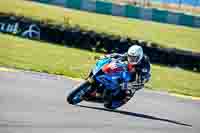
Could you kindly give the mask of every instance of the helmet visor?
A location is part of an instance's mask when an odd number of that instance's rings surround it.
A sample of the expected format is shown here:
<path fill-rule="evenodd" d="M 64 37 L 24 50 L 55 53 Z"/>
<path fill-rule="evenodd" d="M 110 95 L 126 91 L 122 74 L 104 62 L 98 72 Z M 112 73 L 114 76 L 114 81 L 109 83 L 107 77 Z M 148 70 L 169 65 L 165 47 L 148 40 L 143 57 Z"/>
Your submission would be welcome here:
<path fill-rule="evenodd" d="M 134 56 L 128 55 L 128 62 L 131 64 L 137 64 L 139 60 L 139 57 L 138 56 Z"/>

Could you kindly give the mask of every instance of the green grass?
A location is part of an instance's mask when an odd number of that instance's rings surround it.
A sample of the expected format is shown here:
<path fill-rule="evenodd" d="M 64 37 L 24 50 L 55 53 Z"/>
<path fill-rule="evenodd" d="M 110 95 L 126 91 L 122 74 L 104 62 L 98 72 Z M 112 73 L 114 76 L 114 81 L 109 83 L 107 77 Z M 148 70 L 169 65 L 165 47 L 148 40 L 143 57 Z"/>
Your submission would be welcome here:
<path fill-rule="evenodd" d="M 63 24 L 67 17 L 70 19 L 70 25 L 79 25 L 83 28 L 91 30 L 94 30 L 98 32 L 105 32 L 111 34 L 131 37 L 131 38 L 144 40 L 158 43 L 163 46 L 169 47 L 173 47 L 181 49 L 185 49 L 200 52 L 200 29 L 196 28 L 191 28 L 187 27 L 156 23 L 154 22 L 143 21 L 134 19 L 130 19 L 121 17 L 117 17 L 97 14 L 74 10 L 69 9 L 65 9 L 60 7 L 45 5 L 31 2 L 20 0 L 0 0 L 0 12 L 12 13 L 16 13 L 17 15 L 21 15 L 32 18 L 38 20 L 47 20 L 57 24 Z"/>
<path fill-rule="evenodd" d="M 56 74 L 65 75 L 73 77 L 85 77 L 91 65 L 95 63 L 94 57 L 100 54 L 98 54 L 71 48 L 65 48 L 60 46 L 54 45 L 49 45 L 46 43 L 41 43 L 34 41 L 25 40 L 16 38 L 11 36 L 5 35 L 0 34 L 0 65 L 29 70 L 52 73 Z"/>
<path fill-rule="evenodd" d="M 45 43 L 34 41 L 24 39 L 7 35 L 0 34 L 0 66 L 4 66 L 9 67 L 35 71 L 44 72 L 63 75 L 80 78 L 84 78 L 88 72 L 95 62 L 94 56 L 100 56 L 101 54 L 86 51 L 78 49 L 71 48 L 67 48 L 60 46 L 56 45 L 52 45 Z M 163 90 L 177 93 L 186 95 L 199 96 L 200 98 L 200 87 L 199 89 L 200 74 L 186 71 L 178 69 L 174 69 L 165 67 L 161 67 L 157 65 L 152 65 L 152 80 L 147 86 L 153 89 L 158 90 Z"/>

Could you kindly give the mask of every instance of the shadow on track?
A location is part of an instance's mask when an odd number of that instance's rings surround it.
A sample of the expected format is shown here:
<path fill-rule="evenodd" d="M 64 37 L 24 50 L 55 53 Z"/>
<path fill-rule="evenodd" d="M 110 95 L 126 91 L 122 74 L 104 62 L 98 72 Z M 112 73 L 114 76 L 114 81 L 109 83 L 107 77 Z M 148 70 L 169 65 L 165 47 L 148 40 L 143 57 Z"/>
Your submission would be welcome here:
<path fill-rule="evenodd" d="M 109 112 L 113 112 L 121 114 L 126 115 L 137 117 L 147 119 L 156 120 L 170 123 L 184 126 L 192 127 L 192 125 L 187 124 L 172 120 L 161 118 L 160 118 L 153 116 L 143 114 L 130 112 L 126 111 L 118 110 L 114 110 L 103 108 L 97 107 L 87 106 L 81 105 L 77 105 L 75 106 L 86 108 L 92 109 L 105 111 Z"/>

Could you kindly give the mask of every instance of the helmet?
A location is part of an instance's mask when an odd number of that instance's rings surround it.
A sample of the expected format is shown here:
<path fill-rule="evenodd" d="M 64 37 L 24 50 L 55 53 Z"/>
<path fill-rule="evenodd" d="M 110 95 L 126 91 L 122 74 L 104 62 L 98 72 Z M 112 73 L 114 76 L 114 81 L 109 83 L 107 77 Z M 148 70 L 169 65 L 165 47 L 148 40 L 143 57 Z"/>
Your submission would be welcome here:
<path fill-rule="evenodd" d="M 143 57 L 143 51 L 142 47 L 137 45 L 135 45 L 131 46 L 128 50 L 128 63 L 135 65 L 139 63 Z"/>

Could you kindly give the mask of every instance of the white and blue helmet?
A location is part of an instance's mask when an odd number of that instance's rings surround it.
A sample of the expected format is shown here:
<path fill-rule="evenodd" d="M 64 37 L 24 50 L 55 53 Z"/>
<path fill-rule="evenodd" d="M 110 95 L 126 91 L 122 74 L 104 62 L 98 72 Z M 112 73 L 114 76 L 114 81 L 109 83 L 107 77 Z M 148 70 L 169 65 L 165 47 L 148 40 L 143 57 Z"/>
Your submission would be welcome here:
<path fill-rule="evenodd" d="M 137 45 L 135 45 L 131 46 L 128 50 L 128 62 L 131 64 L 135 65 L 139 63 L 143 57 L 143 50 L 141 46 Z"/>

